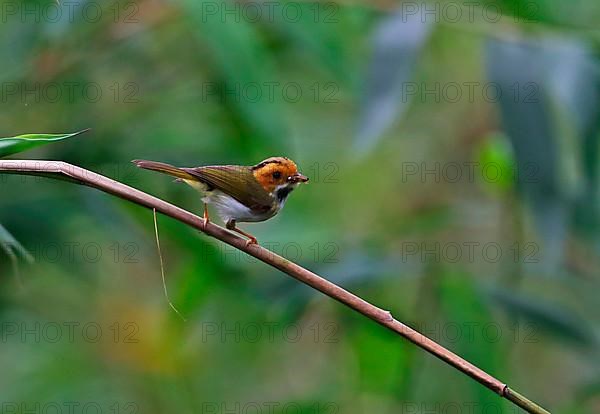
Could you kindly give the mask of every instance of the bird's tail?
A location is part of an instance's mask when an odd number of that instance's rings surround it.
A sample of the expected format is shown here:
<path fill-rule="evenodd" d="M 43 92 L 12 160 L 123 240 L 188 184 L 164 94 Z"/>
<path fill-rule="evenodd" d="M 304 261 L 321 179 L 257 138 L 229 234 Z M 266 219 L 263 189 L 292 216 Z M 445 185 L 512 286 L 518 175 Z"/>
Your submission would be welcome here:
<path fill-rule="evenodd" d="M 133 160 L 132 162 L 138 167 L 145 169 L 156 171 L 170 175 L 178 178 L 184 180 L 188 180 L 197 181 L 197 178 L 182 169 L 173 166 L 165 163 L 145 160 Z"/>

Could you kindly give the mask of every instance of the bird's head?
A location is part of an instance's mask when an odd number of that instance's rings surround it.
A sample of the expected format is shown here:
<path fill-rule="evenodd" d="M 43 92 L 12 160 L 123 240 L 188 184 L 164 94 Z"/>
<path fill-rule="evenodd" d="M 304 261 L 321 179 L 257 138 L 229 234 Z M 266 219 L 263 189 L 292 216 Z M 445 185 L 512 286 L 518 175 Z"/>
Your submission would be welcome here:
<path fill-rule="evenodd" d="M 285 197 L 292 190 L 301 183 L 305 183 L 309 181 L 307 177 L 298 172 L 297 165 L 290 159 L 283 157 L 272 157 L 262 161 L 251 168 L 253 174 L 256 179 L 266 191 L 270 193 L 277 192 L 285 193 Z"/>

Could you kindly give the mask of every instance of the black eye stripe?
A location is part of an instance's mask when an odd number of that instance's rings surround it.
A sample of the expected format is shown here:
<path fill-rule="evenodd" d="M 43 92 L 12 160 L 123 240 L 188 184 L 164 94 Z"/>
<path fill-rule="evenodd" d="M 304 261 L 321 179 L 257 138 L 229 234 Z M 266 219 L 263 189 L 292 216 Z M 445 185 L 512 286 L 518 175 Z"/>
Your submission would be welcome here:
<path fill-rule="evenodd" d="M 278 160 L 268 160 L 270 161 L 265 161 L 258 164 L 252 167 L 252 171 L 253 170 L 259 169 L 269 164 L 282 164 L 282 162 Z"/>

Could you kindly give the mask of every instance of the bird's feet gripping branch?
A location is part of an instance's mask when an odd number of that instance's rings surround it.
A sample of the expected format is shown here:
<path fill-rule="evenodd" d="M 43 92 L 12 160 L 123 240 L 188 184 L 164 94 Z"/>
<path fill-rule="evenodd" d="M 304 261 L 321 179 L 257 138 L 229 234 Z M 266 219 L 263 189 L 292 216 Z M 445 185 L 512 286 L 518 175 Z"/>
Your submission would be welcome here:
<path fill-rule="evenodd" d="M 249 239 L 246 242 L 246 247 L 250 246 L 250 245 L 254 244 L 258 245 L 258 242 L 256 238 L 252 235 L 236 227 L 236 223 L 235 220 L 231 219 L 226 223 L 226 228 L 233 231 L 243 235 Z"/>
<path fill-rule="evenodd" d="M 208 206 L 205 202 L 204 204 L 204 213 L 203 211 L 204 226 L 208 225 L 210 221 L 209 218 L 208 210 Z"/>

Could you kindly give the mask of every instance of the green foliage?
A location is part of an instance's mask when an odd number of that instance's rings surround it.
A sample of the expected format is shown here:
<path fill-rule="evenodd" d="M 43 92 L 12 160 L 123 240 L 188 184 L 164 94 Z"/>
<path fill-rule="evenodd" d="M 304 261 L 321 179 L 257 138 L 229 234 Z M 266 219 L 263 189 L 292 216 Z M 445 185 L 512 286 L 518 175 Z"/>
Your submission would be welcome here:
<path fill-rule="evenodd" d="M 555 412 L 591 413 L 597 406 L 600 358 L 597 345 L 600 238 L 598 185 L 600 120 L 597 22 L 600 16 L 596 0 L 572 3 L 508 1 L 465 4 L 461 19 L 451 21 L 456 3 L 390 3 L 266 2 L 260 18 L 254 20 L 255 2 L 177 0 L 170 2 L 116 0 L 76 3 L 35 0 L 22 7 L 12 0 L 3 9 L 0 31 L 0 136 L 14 136 L 25 130 L 73 131 L 92 126 L 95 132 L 84 140 L 48 145 L 78 134 L 23 136 L 0 140 L 0 157 L 31 149 L 27 157 L 66 161 L 114 178 L 195 212 L 202 212 L 199 194 L 167 177 L 135 168 L 129 160 L 143 158 L 183 165 L 252 164 L 272 155 L 290 156 L 312 182 L 292 193 L 282 213 L 267 222 L 241 225 L 264 245 L 376 303 Z M 169 219 L 158 217 L 169 296 L 189 322 L 183 324 L 167 305 L 163 293 L 151 212 L 91 189 L 40 177 L 0 176 L 0 237 L 0 282 L 1 402 L 98 402 L 102 412 L 134 412 L 168 412 L 232 412 L 255 412 L 249 402 L 286 404 L 297 402 L 303 413 L 513 412 L 495 395 L 421 350 L 280 273 Z M 14 262 L 20 259 L 21 289 L 14 281 Z M 502 170 L 501 180 L 490 178 L 490 164 Z M 489 339 L 495 327 L 503 332 L 498 341 Z M 298 326 L 304 334 L 297 340 L 291 339 Z M 62 336 L 51 342 L 57 325 Z M 93 341 L 96 324 L 103 333 Z M 457 84 L 463 94 L 453 100 Z M 35 263 L 24 263 L 28 251 Z"/>
<path fill-rule="evenodd" d="M 75 133 L 67 134 L 28 134 L 7 138 L 0 138 L 0 157 L 4 157 L 13 154 L 24 151 L 53 142 L 63 140 L 87 132 L 87 130 L 83 130 Z M 33 260 L 31 254 L 0 224 L 0 243 L 2 248 L 9 257 L 13 257 L 16 254 L 29 262 Z"/>
<path fill-rule="evenodd" d="M 0 157 L 4 157 L 10 155 L 21 152 L 51 143 L 59 141 L 76 136 L 88 131 L 87 129 L 73 133 L 67 134 L 27 134 L 6 138 L 0 138 Z"/>
<path fill-rule="evenodd" d="M 11 251 L 6 253 L 10 254 L 15 254 L 31 263 L 34 260 L 31 254 L 12 236 L 0 223 L 0 243 L 4 249 L 10 250 Z"/>

